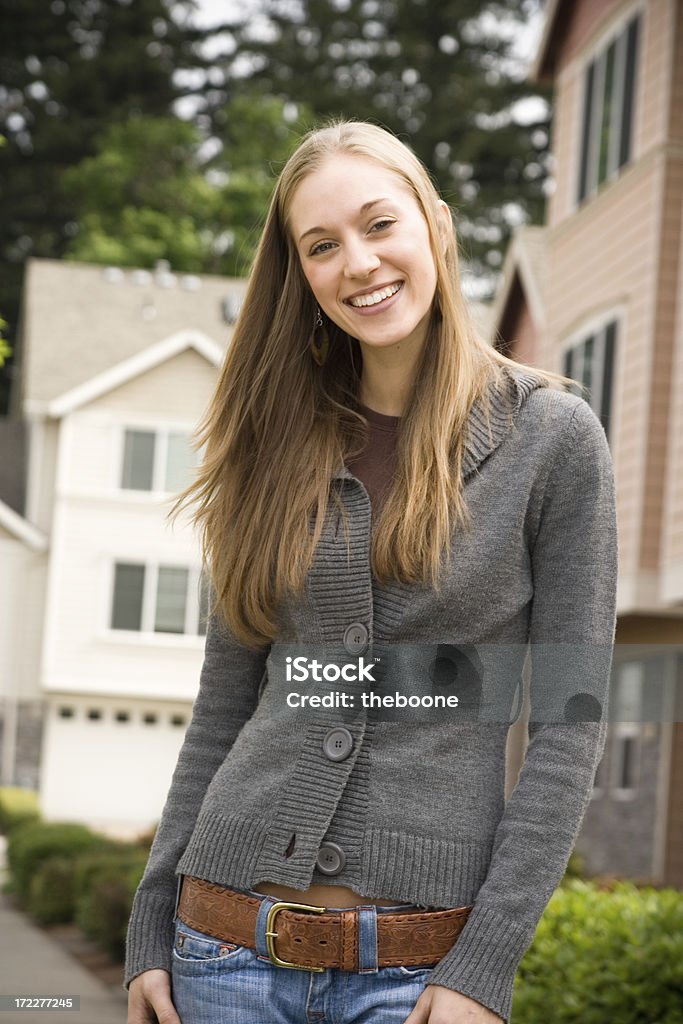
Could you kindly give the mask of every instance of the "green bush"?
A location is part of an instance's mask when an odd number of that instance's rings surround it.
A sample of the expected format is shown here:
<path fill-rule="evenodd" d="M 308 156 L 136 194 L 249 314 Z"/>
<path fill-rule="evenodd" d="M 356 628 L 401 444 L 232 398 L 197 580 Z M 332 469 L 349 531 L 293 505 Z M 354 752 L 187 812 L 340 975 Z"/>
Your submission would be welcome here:
<path fill-rule="evenodd" d="M 540 922 L 534 941 L 521 963 L 514 988 L 513 1024 L 649 1024 L 683 1024 L 683 893 L 671 890 L 638 889 L 630 883 L 619 883 L 607 893 L 586 882 L 571 881 L 555 892 Z"/>
<path fill-rule="evenodd" d="M 74 875 L 76 862 L 71 858 L 60 856 L 51 856 L 42 862 L 30 882 L 26 906 L 27 911 L 38 921 L 44 924 L 63 923 L 73 920 L 74 912 Z"/>
<path fill-rule="evenodd" d="M 28 820 L 37 820 L 40 816 L 37 793 L 35 791 L 17 787 L 0 787 L 0 833 L 7 834 L 17 825 Z"/>
<path fill-rule="evenodd" d="M 575 850 L 570 855 L 566 870 L 561 884 L 566 884 L 570 881 L 576 879 L 585 879 L 585 862 L 583 857 Z"/>
<path fill-rule="evenodd" d="M 31 882 L 45 860 L 57 856 L 72 860 L 85 851 L 112 847 L 112 841 L 103 836 L 94 833 L 84 826 L 71 823 L 48 823 L 40 821 L 28 821 L 16 826 L 9 835 L 7 847 L 7 859 L 14 891 L 20 903 L 26 906 L 29 901 Z"/>
<path fill-rule="evenodd" d="M 76 899 L 75 920 L 84 933 L 104 948 L 117 960 L 124 959 L 126 932 L 134 895 L 148 860 L 148 851 L 142 847 L 122 845 L 120 849 L 104 855 L 90 855 L 80 860 L 76 874 Z"/>

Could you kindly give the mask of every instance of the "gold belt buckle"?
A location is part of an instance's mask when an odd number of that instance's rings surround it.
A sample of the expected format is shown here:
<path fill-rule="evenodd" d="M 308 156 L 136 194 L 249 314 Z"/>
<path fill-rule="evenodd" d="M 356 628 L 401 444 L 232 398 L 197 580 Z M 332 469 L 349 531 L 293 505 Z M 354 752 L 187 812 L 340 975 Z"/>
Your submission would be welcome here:
<path fill-rule="evenodd" d="M 269 909 L 266 921 L 266 943 L 269 959 L 275 966 L 317 972 L 322 972 L 325 968 L 300 965 L 282 960 L 278 957 L 275 947 L 275 940 L 277 936 L 277 932 L 273 930 L 274 921 L 279 912 L 286 909 L 322 914 L 327 908 L 288 902 L 276 902 Z"/>

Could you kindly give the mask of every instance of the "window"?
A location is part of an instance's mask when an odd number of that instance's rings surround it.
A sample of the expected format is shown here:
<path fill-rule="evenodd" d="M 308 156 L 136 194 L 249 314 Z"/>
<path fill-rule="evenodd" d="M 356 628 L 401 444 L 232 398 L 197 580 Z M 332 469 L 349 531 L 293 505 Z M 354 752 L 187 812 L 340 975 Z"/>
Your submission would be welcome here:
<path fill-rule="evenodd" d="M 184 633 L 189 571 L 187 569 L 161 566 L 158 570 L 156 599 L 155 632 Z"/>
<path fill-rule="evenodd" d="M 153 477 L 155 436 L 154 432 L 135 430 L 126 430 L 125 434 L 123 468 L 121 485 L 123 489 L 142 490 L 153 490 Z"/>
<path fill-rule="evenodd" d="M 639 780 L 641 728 L 643 709 L 643 688 L 644 666 L 642 662 L 629 662 L 619 666 L 615 680 L 615 722 L 613 728 L 612 750 L 610 759 L 611 769 L 611 787 L 618 795 L 625 796 L 635 795 Z"/>
<path fill-rule="evenodd" d="M 142 629 L 142 611 L 145 571 L 144 565 L 121 563 L 117 563 L 115 568 L 114 592 L 111 625 L 113 629 L 138 630 Z"/>
<path fill-rule="evenodd" d="M 197 457 L 190 444 L 190 437 L 187 433 L 131 429 L 125 429 L 120 488 L 126 490 L 172 492 L 179 492 L 191 482 L 193 470 L 197 463 Z"/>
<path fill-rule="evenodd" d="M 618 35 L 589 64 L 585 73 L 580 165 L 577 197 L 579 203 L 596 192 L 599 185 L 612 176 L 630 159 L 632 142 L 635 83 L 639 33 L 639 17 L 634 17 Z"/>
<path fill-rule="evenodd" d="M 206 631 L 208 593 L 204 578 L 197 570 L 184 567 L 117 562 L 114 567 L 114 579 L 110 625 L 112 629 L 146 632 L 204 635 Z"/>
<path fill-rule="evenodd" d="M 577 388 L 577 393 L 586 399 L 600 420 L 608 437 L 612 398 L 617 325 L 615 321 L 611 321 L 585 339 L 565 352 L 563 373 L 581 383 L 586 390 L 582 392 Z"/>

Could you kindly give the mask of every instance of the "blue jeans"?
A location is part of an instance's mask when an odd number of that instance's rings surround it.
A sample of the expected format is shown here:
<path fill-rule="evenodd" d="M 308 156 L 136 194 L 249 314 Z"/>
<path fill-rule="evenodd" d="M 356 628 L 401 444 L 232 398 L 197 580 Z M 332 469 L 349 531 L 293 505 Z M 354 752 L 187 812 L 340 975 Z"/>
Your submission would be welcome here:
<path fill-rule="evenodd" d="M 428 979 L 431 968 L 422 966 L 377 967 L 376 915 L 393 911 L 418 908 L 366 906 L 361 914 L 359 953 L 360 972 L 350 972 L 332 968 L 317 972 L 277 967 L 265 956 L 265 916 L 274 899 L 265 897 L 257 921 L 256 949 L 227 943 L 191 928 L 176 917 L 172 969 L 172 999 L 183 1024 L 402 1024 L 413 1008 Z"/>

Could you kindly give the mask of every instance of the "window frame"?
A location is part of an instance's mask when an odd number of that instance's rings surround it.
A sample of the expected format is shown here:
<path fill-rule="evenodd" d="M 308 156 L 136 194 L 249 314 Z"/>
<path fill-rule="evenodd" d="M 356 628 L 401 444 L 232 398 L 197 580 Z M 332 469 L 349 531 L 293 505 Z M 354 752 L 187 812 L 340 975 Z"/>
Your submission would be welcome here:
<path fill-rule="evenodd" d="M 159 638 L 164 641 L 180 638 L 205 639 L 207 622 L 200 632 L 201 603 L 200 589 L 203 573 L 200 566 L 185 563 L 183 564 L 160 559 L 150 560 L 142 560 L 133 556 L 112 557 L 109 574 L 108 599 L 106 610 L 105 632 L 108 637 L 127 638 L 144 638 L 148 641 L 153 638 Z M 158 580 L 160 568 L 182 569 L 188 573 L 187 582 L 184 623 L 183 632 L 156 630 Z M 136 565 L 144 568 L 142 595 L 141 624 L 139 629 L 121 629 L 113 627 L 113 618 L 116 578 L 116 568 L 118 564 Z"/>
<path fill-rule="evenodd" d="M 634 701 L 636 712 L 633 720 L 617 718 L 613 723 L 610 747 L 609 781 L 610 793 L 616 800 L 633 800 L 639 795 L 642 761 L 642 722 L 644 691 L 646 683 L 646 663 L 640 659 L 622 662 L 616 667 L 614 701 L 618 708 L 621 693 L 623 675 L 630 670 L 637 670 L 638 686 L 638 694 Z M 633 743 L 634 757 L 633 777 L 633 785 L 625 786 L 621 784 L 624 767 L 626 747 L 627 743 Z"/>
<path fill-rule="evenodd" d="M 575 179 L 573 193 L 574 209 L 579 209 L 594 198 L 634 160 L 634 146 L 637 108 L 638 73 L 643 51 L 643 28 L 646 7 L 640 3 L 619 15 L 619 21 L 608 28 L 585 56 L 580 72 L 581 82 L 578 105 L 578 122 L 576 129 L 578 159 L 575 164 Z M 605 83 L 608 55 L 614 45 L 614 53 L 605 173 L 600 177 L 603 150 L 601 137 L 605 105 Z M 628 123 L 623 117 L 628 112 Z"/>
<path fill-rule="evenodd" d="M 585 399 L 602 424 L 610 445 L 615 435 L 615 410 L 616 380 L 620 346 L 620 341 L 624 333 L 624 323 L 621 309 L 612 309 L 585 325 L 566 340 L 561 349 L 561 372 L 583 382 L 586 346 L 592 342 L 593 358 L 589 399 Z M 572 366 L 577 350 L 581 350 L 579 367 Z M 585 393 L 574 390 L 580 397 L 585 398 Z M 594 400 L 599 394 L 599 402 Z M 610 372 L 606 374 L 606 366 Z"/>
<path fill-rule="evenodd" d="M 187 440 L 188 451 L 195 460 L 194 464 L 195 468 L 201 463 L 202 451 L 195 452 L 190 443 L 194 427 L 187 424 L 176 425 L 171 423 L 162 425 L 127 421 L 119 425 L 118 458 L 114 460 L 115 466 L 115 489 L 120 495 L 141 496 L 148 496 L 156 498 L 175 494 L 179 491 L 166 489 L 167 466 L 170 435 L 184 435 Z M 152 485 L 150 489 L 142 489 L 123 486 L 123 477 L 126 441 L 127 434 L 134 432 L 150 433 L 154 435 L 154 450 L 152 464 Z"/>

